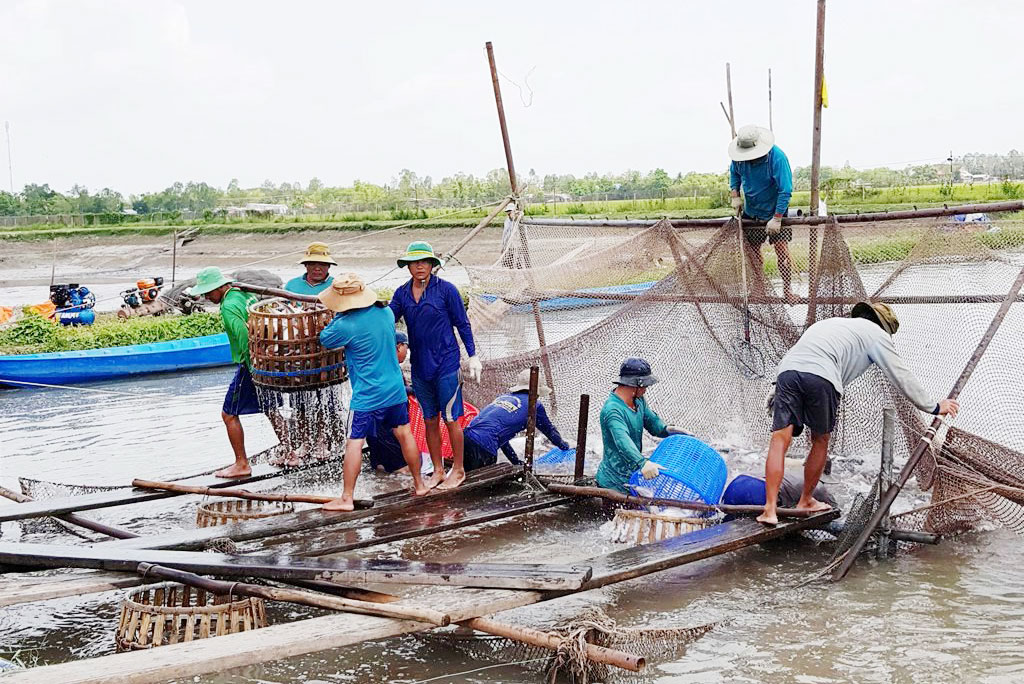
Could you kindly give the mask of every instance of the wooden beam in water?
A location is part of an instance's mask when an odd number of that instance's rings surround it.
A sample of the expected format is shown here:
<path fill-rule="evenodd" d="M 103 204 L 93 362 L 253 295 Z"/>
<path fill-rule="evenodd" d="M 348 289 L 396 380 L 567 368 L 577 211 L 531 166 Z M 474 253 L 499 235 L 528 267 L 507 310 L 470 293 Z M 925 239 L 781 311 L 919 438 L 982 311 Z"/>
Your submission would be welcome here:
<path fill-rule="evenodd" d="M 61 515 L 68 513 L 91 510 L 162 499 L 181 495 L 173 492 L 131 489 L 99 492 L 92 494 L 40 500 L 9 506 L 0 507 L 0 522 Z M 269 465 L 257 465 L 252 467 L 252 474 L 247 477 L 232 479 L 217 478 L 213 476 L 204 476 L 181 481 L 180 484 L 210 487 L 224 487 L 265 480 L 288 472 Z"/>
<path fill-rule="evenodd" d="M 840 510 L 833 509 L 809 517 L 787 520 L 776 526 L 767 526 L 748 518 L 735 519 L 686 534 L 653 543 L 640 545 L 582 561 L 593 568 L 593 576 L 584 586 L 584 590 L 601 587 L 690 563 L 782 537 L 804 529 L 819 527 L 840 516 Z"/>
<path fill-rule="evenodd" d="M 87 548 L 41 544 L 0 543 L 0 563 L 15 568 L 53 568 L 70 567 L 134 572 L 139 563 L 149 563 L 196 573 L 230 577 L 253 577 L 276 580 L 301 579 L 320 579 L 347 584 L 417 584 L 451 586 L 572 591 L 579 589 L 591 576 L 591 568 L 584 566 L 529 564 L 470 563 L 446 563 L 384 559 L 336 558 L 328 559 L 294 557 L 275 555 L 242 555 L 179 551 Z"/>
<path fill-rule="evenodd" d="M 158 535 L 145 536 L 130 540 L 103 542 L 96 548 L 175 549 L 201 549 L 211 540 L 225 537 L 237 542 L 246 541 L 329 526 L 339 525 L 385 514 L 392 515 L 395 510 L 428 506 L 444 502 L 444 506 L 452 506 L 455 501 L 469 493 L 486 490 L 507 482 L 518 473 L 511 464 L 501 464 L 470 472 L 463 486 L 453 490 L 432 490 L 427 496 L 414 497 L 406 489 L 373 497 L 375 507 L 351 512 L 325 512 L 318 508 L 268 518 L 197 529 L 182 529 Z"/>

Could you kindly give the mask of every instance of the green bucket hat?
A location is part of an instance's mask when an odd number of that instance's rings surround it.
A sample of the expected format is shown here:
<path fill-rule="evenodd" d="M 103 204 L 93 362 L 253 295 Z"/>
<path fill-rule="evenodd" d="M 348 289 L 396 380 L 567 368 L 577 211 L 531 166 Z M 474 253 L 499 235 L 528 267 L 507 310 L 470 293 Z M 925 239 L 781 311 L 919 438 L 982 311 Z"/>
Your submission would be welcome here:
<path fill-rule="evenodd" d="M 190 290 L 190 294 L 194 296 L 202 296 L 226 284 L 233 282 L 232 279 L 224 276 L 219 268 L 211 266 L 203 269 L 198 272 L 196 276 L 196 283 Z"/>
<path fill-rule="evenodd" d="M 411 263 L 423 260 L 430 260 L 438 267 L 441 263 L 440 259 L 435 255 L 432 247 L 429 243 L 422 241 L 417 241 L 409 244 L 405 255 L 397 259 L 397 263 L 398 267 L 403 267 Z"/>

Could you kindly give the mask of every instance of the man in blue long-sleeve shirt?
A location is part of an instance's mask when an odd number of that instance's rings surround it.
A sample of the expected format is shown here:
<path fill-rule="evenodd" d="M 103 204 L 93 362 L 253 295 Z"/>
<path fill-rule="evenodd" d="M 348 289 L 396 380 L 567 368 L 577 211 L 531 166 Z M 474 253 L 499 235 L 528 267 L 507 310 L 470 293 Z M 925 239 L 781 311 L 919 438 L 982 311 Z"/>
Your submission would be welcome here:
<path fill-rule="evenodd" d="M 502 451 L 511 463 L 517 464 L 521 462 L 509 442 L 516 435 L 526 429 L 528 417 L 528 399 L 530 376 L 530 370 L 525 368 L 519 375 L 514 385 L 482 410 L 465 431 L 465 468 L 467 472 L 496 463 L 498 449 Z M 566 450 L 570 448 L 550 420 L 543 405 L 538 399 L 536 417 L 537 428 L 559 449 Z M 538 397 L 550 396 L 551 389 L 542 384 L 538 389 Z"/>
<path fill-rule="evenodd" d="M 793 302 L 796 298 L 791 288 L 792 270 L 788 244 L 792 239 L 792 228 L 782 225 L 782 218 L 786 215 L 793 188 L 792 173 L 788 159 L 783 151 L 774 144 L 774 134 L 767 129 L 756 126 L 744 126 L 729 146 L 730 164 L 730 185 L 733 210 L 741 211 L 745 238 L 754 249 L 759 261 L 761 247 L 766 240 L 775 248 L 786 299 Z"/>
<path fill-rule="evenodd" d="M 458 420 L 463 414 L 462 386 L 460 370 L 461 354 L 455 335 L 456 328 L 469 356 L 467 370 L 472 380 L 479 381 L 483 366 L 477 357 L 470 323 L 460 294 L 455 286 L 431 273 L 440 263 L 429 243 L 418 241 L 410 244 L 405 255 L 396 261 L 400 267 L 407 267 L 412 278 L 396 291 L 390 303 L 396 321 L 404 317 L 408 330 L 413 391 L 423 411 L 427 444 L 435 471 L 427 483 L 433 485 L 444 475 L 440 488 L 447 489 L 459 486 L 465 480 L 463 432 Z M 453 453 L 453 467 L 445 477 L 442 459 L 439 415 L 446 424 Z"/>

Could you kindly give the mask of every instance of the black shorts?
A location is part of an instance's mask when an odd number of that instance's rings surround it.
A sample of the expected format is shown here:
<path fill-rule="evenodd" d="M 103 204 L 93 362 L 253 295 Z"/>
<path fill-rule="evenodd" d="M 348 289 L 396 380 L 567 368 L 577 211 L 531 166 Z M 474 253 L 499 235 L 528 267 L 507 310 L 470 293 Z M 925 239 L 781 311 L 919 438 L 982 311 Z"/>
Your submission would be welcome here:
<path fill-rule="evenodd" d="M 767 241 L 773 245 L 780 241 L 785 242 L 791 242 L 793 237 L 791 226 L 784 225 L 779 233 L 773 236 L 768 236 L 765 226 L 767 221 L 750 217 L 745 215 L 742 217 L 744 237 L 749 245 L 759 247 Z"/>
<path fill-rule="evenodd" d="M 463 462 L 465 471 L 468 472 L 491 465 L 494 465 L 497 461 L 497 455 L 489 452 L 485 449 L 481 447 L 469 438 L 464 438 L 464 458 Z"/>
<path fill-rule="evenodd" d="M 792 425 L 794 438 L 802 433 L 805 425 L 809 427 L 813 435 L 823 435 L 830 434 L 835 426 L 841 396 L 829 381 L 814 374 L 788 370 L 778 376 L 773 407 L 773 431 L 780 430 Z"/>

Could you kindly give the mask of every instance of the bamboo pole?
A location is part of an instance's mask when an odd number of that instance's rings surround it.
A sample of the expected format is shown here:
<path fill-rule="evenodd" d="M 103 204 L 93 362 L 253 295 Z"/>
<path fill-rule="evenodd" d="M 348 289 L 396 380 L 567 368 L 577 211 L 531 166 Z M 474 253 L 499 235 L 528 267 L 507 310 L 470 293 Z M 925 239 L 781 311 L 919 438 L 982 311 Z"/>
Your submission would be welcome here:
<path fill-rule="evenodd" d="M 457 623 L 474 630 L 543 648 L 557 650 L 565 640 L 558 635 L 516 625 L 512 625 L 487 617 L 476 617 Z M 588 643 L 585 656 L 592 662 L 609 665 L 630 671 L 639 672 L 646 666 L 645 658 L 640 656 Z M 350 588 L 327 582 L 301 581 L 289 581 L 289 583 L 373 603 L 392 603 L 400 600 L 398 596 L 367 590 Z"/>
<path fill-rule="evenodd" d="M 585 462 L 588 424 L 589 418 L 589 408 L 590 396 L 583 393 L 580 397 L 576 446 L 576 453 L 574 467 L 574 479 L 578 480 L 583 477 Z"/>
<path fill-rule="evenodd" d="M 893 467 L 893 444 L 895 429 L 895 409 L 886 406 L 883 410 L 882 444 L 878 494 L 880 503 L 885 492 L 892 485 Z M 877 557 L 882 560 L 889 556 L 890 518 L 887 512 L 880 520 L 880 531 L 877 549 Z"/>
<path fill-rule="evenodd" d="M 812 155 L 810 186 L 810 215 L 817 217 L 819 213 L 820 193 L 820 154 L 823 74 L 825 10 L 825 0 L 818 0 L 817 11 L 813 108 Z M 815 295 L 818 283 L 818 269 L 820 265 L 818 257 L 818 231 L 816 226 L 811 226 L 809 230 L 808 271 L 809 295 L 812 299 Z M 805 327 L 812 325 L 816 318 L 816 307 L 808 306 L 805 322 Z"/>
<path fill-rule="evenodd" d="M 727 92 L 728 108 L 728 116 L 730 123 L 732 139 L 735 139 L 737 134 L 736 130 L 731 84 L 731 68 L 730 63 L 726 62 L 726 69 Z"/>
<path fill-rule="evenodd" d="M 136 538 L 140 535 L 123 529 L 107 525 L 73 513 L 52 516 L 65 523 L 100 533 L 118 539 Z M 34 501 L 32 497 L 16 492 L 0 485 L 0 495 L 18 503 L 26 503 Z"/>
<path fill-rule="evenodd" d="M 233 282 L 232 286 L 243 291 L 264 296 L 279 297 L 285 298 L 290 300 L 311 303 L 320 303 L 320 300 L 315 295 L 304 295 L 291 292 L 286 290 L 237 282 Z"/>
<path fill-rule="evenodd" d="M 388 606 L 377 603 L 289 589 L 244 583 L 213 580 L 194 573 L 173 569 L 148 563 L 140 563 L 135 570 L 145 579 L 153 577 L 179 582 L 219 595 L 242 595 L 327 609 L 406 620 L 413 620 L 439 626 L 448 626 L 452 620 L 448 614 L 433 609 L 408 606 Z"/>
<path fill-rule="evenodd" d="M 783 220 L 783 224 L 789 226 L 808 226 L 829 224 L 834 220 L 838 223 L 859 223 L 947 217 L 958 214 L 1010 212 L 1024 210 L 1024 200 L 1008 200 L 999 202 L 982 203 L 907 210 L 844 214 L 825 216 L 786 217 Z M 652 227 L 662 220 L 668 220 L 674 228 L 711 229 L 720 228 L 730 221 L 731 217 L 723 218 L 691 219 L 684 218 L 649 220 L 607 219 L 577 219 L 570 222 L 573 226 L 590 227 Z M 564 219 L 525 218 L 521 221 L 525 225 L 549 225 L 562 226 L 567 225 L 570 221 Z"/>
<path fill-rule="evenodd" d="M 177 240 L 177 229 L 175 228 L 172 235 L 172 266 L 171 287 L 173 288 L 175 284 L 176 274 L 176 262 Z"/>
<path fill-rule="evenodd" d="M 596 497 L 622 504 L 643 506 L 658 505 L 696 511 L 709 512 L 717 511 L 731 515 L 760 515 L 765 507 L 754 505 L 730 505 L 724 504 L 712 505 L 696 501 L 683 501 L 672 499 L 631 496 L 613 490 L 597 487 L 567 485 L 548 482 L 545 487 L 550 491 L 567 495 Z M 811 517 L 821 512 L 787 508 L 778 508 L 778 517 L 799 518 Z"/>
<path fill-rule="evenodd" d="M 942 422 L 942 416 L 936 416 L 909 457 L 901 471 L 897 481 L 892 484 L 881 498 L 879 505 L 855 542 L 849 549 L 838 568 L 833 572 L 833 581 L 838 581 L 845 577 L 856 560 L 858 555 L 883 518 L 887 515 L 892 504 L 913 473 L 924 454 L 931 446 L 931 442 Z M 1024 268 L 1022 268 L 1014 283 L 957 380 L 947 398 L 954 401 L 963 389 L 1002 323 L 1011 306 L 1024 286 Z"/>
<path fill-rule="evenodd" d="M 228 497 L 260 501 L 324 504 L 336 498 L 326 495 L 275 493 L 263 493 L 253 492 L 243 489 L 214 489 L 207 487 L 185 485 L 174 483 L 133 479 L 132 486 L 138 488 L 208 496 Z M 356 508 L 371 508 L 375 505 L 373 499 L 360 499 L 355 501 Z"/>

